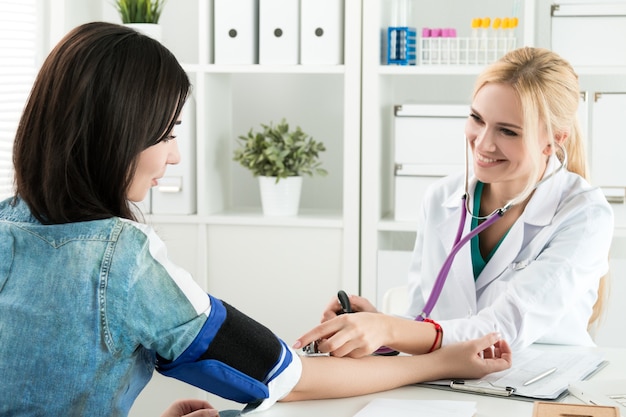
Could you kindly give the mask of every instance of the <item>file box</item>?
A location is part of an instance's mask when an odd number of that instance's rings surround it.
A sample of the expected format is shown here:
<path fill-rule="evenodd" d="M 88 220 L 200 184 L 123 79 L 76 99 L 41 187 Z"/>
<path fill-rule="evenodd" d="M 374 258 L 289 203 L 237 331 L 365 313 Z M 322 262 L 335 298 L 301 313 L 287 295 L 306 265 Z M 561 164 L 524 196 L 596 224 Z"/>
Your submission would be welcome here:
<path fill-rule="evenodd" d="M 594 3 L 590 2 L 577 4 L 552 4 L 551 9 L 551 49 L 558 53 L 569 61 L 573 66 L 590 66 L 594 67 L 609 66 L 626 66 L 626 7 L 626 3 Z"/>
<path fill-rule="evenodd" d="M 289 64 L 293 65 L 298 64 L 299 58 L 299 2 L 292 0 L 259 0 L 259 64 L 265 65 L 278 64 Z"/>
<path fill-rule="evenodd" d="M 416 221 L 424 193 L 431 184 L 440 178 L 463 170 L 465 157 L 464 133 L 465 125 L 469 112 L 469 105 L 439 105 L 405 104 L 394 107 L 394 131 L 393 135 L 394 149 L 394 217 L 396 221 Z"/>
<path fill-rule="evenodd" d="M 258 64 L 258 0 L 214 0 L 214 58 L 215 64 Z"/>
<path fill-rule="evenodd" d="M 337 65 L 343 64 L 343 43 L 344 35 L 343 31 L 344 7 L 344 0 L 301 0 L 300 6 L 301 10 L 300 14 L 301 34 L 300 63 L 306 65 L 310 64 Z"/>

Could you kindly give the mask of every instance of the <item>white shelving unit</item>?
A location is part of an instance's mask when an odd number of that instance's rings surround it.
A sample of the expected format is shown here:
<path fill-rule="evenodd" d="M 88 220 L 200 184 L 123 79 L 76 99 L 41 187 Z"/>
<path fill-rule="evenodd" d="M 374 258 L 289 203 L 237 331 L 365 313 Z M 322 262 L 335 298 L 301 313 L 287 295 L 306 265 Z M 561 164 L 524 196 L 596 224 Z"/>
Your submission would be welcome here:
<path fill-rule="evenodd" d="M 217 65 L 213 63 L 213 0 L 179 0 L 166 6 L 162 19 L 164 44 L 175 53 L 192 79 L 197 112 L 197 216 L 155 216 L 150 219 L 165 238 L 180 236 L 180 227 L 193 221 L 197 227 L 188 229 L 186 245 L 174 247 L 172 256 L 184 258 L 191 242 L 197 242 L 195 260 L 197 277 L 208 291 L 232 304 L 270 328 L 289 343 L 318 322 L 323 307 L 339 288 L 358 293 L 359 274 L 360 88 L 360 63 L 361 3 L 357 0 L 344 0 L 344 57 L 342 65 L 328 66 L 294 65 Z M 304 178 L 299 216 L 292 218 L 272 218 L 262 216 L 257 179 L 231 159 L 236 138 L 263 123 L 278 122 L 283 118 L 325 144 L 327 150 L 322 156 L 324 167 L 330 172 L 327 177 Z M 209 401 L 221 408 L 228 407 L 228 402 L 209 395 Z M 159 393 L 159 386 L 171 382 L 158 378 L 154 384 Z M 147 401 L 135 408 L 145 413 Z"/>
<path fill-rule="evenodd" d="M 583 128 L 587 137 L 587 149 L 589 154 L 591 183 L 602 188 L 615 185 L 624 192 L 626 181 L 626 170 L 620 157 L 626 151 L 625 138 L 622 130 L 626 113 L 626 68 L 622 65 L 598 65 L 592 60 L 581 59 L 580 53 L 576 58 L 576 62 L 582 62 L 574 67 L 578 74 L 583 98 L 580 111 Z M 595 340 L 599 345 L 621 347 L 626 346 L 626 340 L 623 336 L 621 319 L 626 312 L 623 301 L 626 289 L 623 283 L 626 276 L 626 203 L 622 202 L 611 203 L 615 217 L 615 229 L 610 256 L 610 280 L 609 297 L 603 320 L 595 336 Z M 592 0 L 559 1 L 555 0 L 537 0 L 537 22 L 536 41 L 538 46 L 551 48 L 551 13 L 553 4 L 568 3 L 570 8 L 577 5 L 591 4 L 591 10 L 596 10 Z M 608 19 L 605 26 L 608 33 L 612 29 L 623 29 L 624 15 L 626 11 L 626 0 L 612 0 L 603 3 L 604 10 L 610 9 L 621 10 L 621 19 L 618 27 L 610 27 L 615 17 Z M 604 43 L 598 43 L 596 49 L 610 56 L 614 51 L 613 41 L 608 40 Z M 602 40 L 603 33 L 595 33 Z M 624 56 L 620 52 L 616 56 Z M 583 25 L 581 29 L 588 29 Z"/>
<path fill-rule="evenodd" d="M 172 259 L 190 271 L 207 291 L 228 302 L 270 328 L 289 343 L 318 323 L 323 308 L 339 288 L 356 294 L 359 290 L 361 43 L 361 0 L 344 0 L 343 61 L 341 65 L 214 65 L 213 0 L 177 0 L 166 2 L 160 23 L 163 31 L 162 42 L 175 54 L 192 81 L 196 112 L 197 213 L 192 215 L 149 215 L 147 219 L 167 243 Z M 270 218 L 262 215 L 258 183 L 251 173 L 232 160 L 235 138 L 264 123 L 278 122 L 283 118 L 325 144 L 327 151 L 322 154 L 323 167 L 330 173 L 326 177 L 304 178 L 299 216 L 290 218 Z M 74 26 L 92 20 L 121 22 L 110 0 L 52 0 L 50 11 L 56 18 L 51 24 L 51 46 Z M 156 376 L 133 409 L 132 415 L 158 415 L 175 398 L 205 395 L 194 388 Z M 220 408 L 228 407 L 228 402 L 209 395 L 209 401 Z"/>
<path fill-rule="evenodd" d="M 394 220 L 393 108 L 397 104 L 467 104 L 468 108 L 474 80 L 484 65 L 422 65 L 408 66 L 384 65 L 381 42 L 383 30 L 393 22 L 391 0 L 374 0 L 363 3 L 363 52 L 362 157 L 362 168 L 361 287 L 361 294 L 380 303 L 385 288 L 405 282 L 408 269 L 408 254 L 414 243 L 416 225 L 410 222 L 398 222 Z M 532 44 L 533 24 L 534 5 L 532 1 L 523 2 L 513 1 L 484 0 L 472 2 L 454 2 L 455 15 L 448 13 L 450 2 L 438 4 L 424 0 L 413 0 L 409 25 L 416 27 L 419 35 L 423 27 L 451 27 L 457 29 L 458 36 L 470 36 L 472 18 L 478 17 L 513 17 L 514 10 L 518 10 L 519 25 L 516 31 L 517 45 Z M 386 276 L 382 256 L 388 251 L 405 253 L 406 268 L 390 264 L 389 273 L 401 274 L 401 276 Z M 436 137 L 424 143 L 424 153 L 436 151 Z M 459 132 L 459 146 L 463 146 L 463 132 Z M 389 260 L 394 264 L 400 261 L 395 257 Z"/>
<path fill-rule="evenodd" d="M 194 268 L 197 278 L 208 291 L 229 302 L 268 326 L 289 341 L 317 322 L 322 308 L 339 288 L 358 293 L 359 272 L 360 76 L 361 1 L 344 0 L 344 57 L 342 65 L 218 65 L 213 63 L 213 0 L 178 0 L 166 4 L 162 16 L 163 42 L 177 57 L 192 80 L 196 111 L 197 215 L 155 215 L 147 217 L 167 241 L 169 235 L 179 236 L 182 225 L 187 228 L 188 239 L 184 248 L 170 247 L 173 255 L 188 258 L 189 244 L 194 242 L 195 254 Z M 327 151 L 322 154 L 323 166 L 330 172 L 327 177 L 304 178 L 300 215 L 290 218 L 266 217 L 262 215 L 257 179 L 231 159 L 237 138 L 263 123 L 278 122 L 284 118 L 326 145 Z M 101 6 L 104 20 L 120 22 L 110 1 L 96 0 Z M 308 294 L 304 299 L 288 295 Z"/>
<path fill-rule="evenodd" d="M 394 221 L 393 106 L 401 104 L 469 104 L 474 81 L 484 66 L 470 65 L 426 65 L 406 66 L 384 65 L 381 50 L 381 32 L 393 22 L 391 0 L 375 0 L 363 2 L 363 70 L 362 125 L 361 254 L 361 295 L 379 303 L 386 288 L 406 283 L 408 267 L 415 237 L 416 223 Z M 454 1 L 455 15 L 448 14 L 450 2 L 438 4 L 424 0 L 413 0 L 409 25 L 417 27 L 418 35 L 423 27 L 455 27 L 459 32 L 459 36 L 468 36 L 471 18 L 487 16 L 510 16 L 514 10 L 518 10 L 519 26 L 516 33 L 518 46 L 534 46 L 551 47 L 551 0 L 498 1 L 486 0 L 471 2 Z M 597 155 L 601 149 L 606 160 L 606 148 L 623 149 L 604 142 L 593 129 L 593 110 L 598 107 L 594 102 L 598 92 L 614 94 L 626 92 L 626 67 L 598 67 L 591 65 L 575 68 L 580 77 L 581 91 L 587 99 L 581 103 L 581 114 L 586 131 L 590 153 L 592 184 L 595 177 L 626 178 L 626 170 L 613 162 L 608 170 Z M 615 335 L 616 319 L 624 314 L 618 301 L 623 291 L 620 280 L 626 272 L 626 204 L 612 204 L 616 218 L 615 238 L 610 256 L 614 284 L 605 325 L 600 328 L 596 339 L 600 344 L 625 346 L 626 342 Z M 423 149 L 425 153 L 446 151 L 437 149 L 437 137 L 424 141 Z M 619 132 L 623 119 L 614 121 L 613 132 Z M 459 132 L 459 147 L 463 142 L 463 132 Z M 577 0 L 568 3 L 585 2 Z"/>

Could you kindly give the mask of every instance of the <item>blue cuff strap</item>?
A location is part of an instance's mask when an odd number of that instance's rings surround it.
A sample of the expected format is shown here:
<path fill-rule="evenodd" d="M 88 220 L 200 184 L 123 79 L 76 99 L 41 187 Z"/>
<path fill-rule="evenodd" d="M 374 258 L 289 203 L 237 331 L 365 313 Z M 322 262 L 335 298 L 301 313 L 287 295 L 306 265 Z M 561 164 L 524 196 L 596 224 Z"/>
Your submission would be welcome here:
<path fill-rule="evenodd" d="M 211 312 L 199 334 L 182 355 L 172 362 L 167 361 L 157 356 L 157 371 L 164 375 L 178 379 L 225 398 L 242 403 L 248 403 L 269 397 L 268 383 L 285 369 L 292 361 L 291 350 L 268 329 L 227 304 L 209 295 L 211 299 Z"/>

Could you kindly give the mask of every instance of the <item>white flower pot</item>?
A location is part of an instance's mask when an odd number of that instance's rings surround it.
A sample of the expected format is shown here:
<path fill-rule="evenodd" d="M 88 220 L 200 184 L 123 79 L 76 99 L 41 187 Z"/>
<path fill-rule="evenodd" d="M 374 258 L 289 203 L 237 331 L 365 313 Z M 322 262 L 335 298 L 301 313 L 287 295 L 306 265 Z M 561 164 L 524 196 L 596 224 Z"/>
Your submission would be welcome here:
<path fill-rule="evenodd" d="M 276 183 L 276 177 L 266 177 L 260 176 L 259 181 L 261 196 L 263 214 L 267 216 L 294 216 L 298 214 L 302 182 L 302 176 L 282 178 Z"/>
<path fill-rule="evenodd" d="M 162 43 L 162 28 L 159 24 L 147 23 L 129 23 L 123 25 L 133 29 Z"/>

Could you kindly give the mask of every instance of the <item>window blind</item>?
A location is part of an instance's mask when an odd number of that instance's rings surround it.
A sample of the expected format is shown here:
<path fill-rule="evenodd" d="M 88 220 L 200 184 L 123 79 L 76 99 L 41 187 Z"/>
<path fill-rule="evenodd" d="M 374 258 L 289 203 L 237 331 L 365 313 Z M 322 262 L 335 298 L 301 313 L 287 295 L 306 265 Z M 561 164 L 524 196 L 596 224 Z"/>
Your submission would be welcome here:
<path fill-rule="evenodd" d="M 0 147 L 0 200 L 13 194 L 13 183 L 12 146 L 19 119 L 36 75 L 37 67 L 37 0 L 0 0 Z"/>

